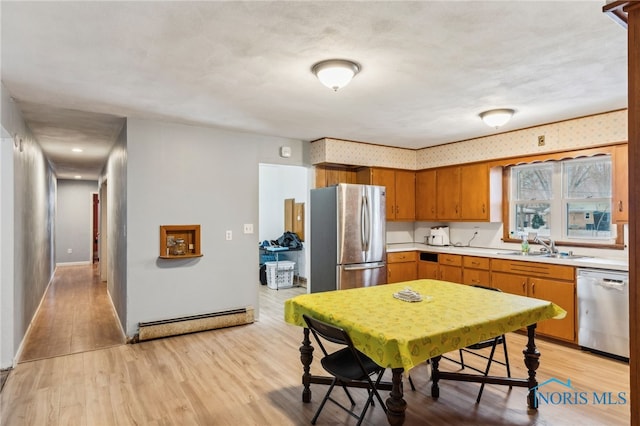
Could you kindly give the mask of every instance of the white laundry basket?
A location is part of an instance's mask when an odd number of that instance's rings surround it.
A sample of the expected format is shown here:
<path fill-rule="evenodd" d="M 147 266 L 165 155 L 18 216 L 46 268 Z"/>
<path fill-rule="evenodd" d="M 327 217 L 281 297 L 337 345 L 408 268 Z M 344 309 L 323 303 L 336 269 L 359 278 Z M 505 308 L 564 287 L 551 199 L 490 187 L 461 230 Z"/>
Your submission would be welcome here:
<path fill-rule="evenodd" d="M 266 274 L 268 287 L 272 289 L 289 288 L 293 286 L 293 282 L 295 262 L 291 261 L 280 261 L 276 262 L 266 262 Z"/>

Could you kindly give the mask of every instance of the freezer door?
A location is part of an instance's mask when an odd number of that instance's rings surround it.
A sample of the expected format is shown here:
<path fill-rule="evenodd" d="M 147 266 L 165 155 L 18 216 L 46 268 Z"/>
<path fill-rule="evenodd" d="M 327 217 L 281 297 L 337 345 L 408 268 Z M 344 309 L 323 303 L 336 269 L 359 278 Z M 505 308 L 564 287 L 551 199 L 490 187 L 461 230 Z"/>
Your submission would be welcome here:
<path fill-rule="evenodd" d="M 337 188 L 337 264 L 342 265 L 384 261 L 386 252 L 385 243 L 385 227 L 386 223 L 385 212 L 385 188 L 378 186 L 339 184 Z"/>
<path fill-rule="evenodd" d="M 385 262 L 375 262 L 371 263 L 346 265 L 338 265 L 337 270 L 337 289 L 346 289 L 372 286 L 386 283 L 386 276 L 387 274 Z"/>

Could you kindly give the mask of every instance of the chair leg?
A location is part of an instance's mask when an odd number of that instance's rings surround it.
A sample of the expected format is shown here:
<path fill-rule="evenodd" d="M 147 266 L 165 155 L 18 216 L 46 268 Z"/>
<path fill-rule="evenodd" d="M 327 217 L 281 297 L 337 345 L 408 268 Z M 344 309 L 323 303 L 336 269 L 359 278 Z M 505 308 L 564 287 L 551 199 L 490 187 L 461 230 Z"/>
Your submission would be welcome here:
<path fill-rule="evenodd" d="M 484 371 L 484 376 L 488 376 L 495 352 L 498 338 L 496 338 L 493 343 L 491 351 L 485 372 Z M 482 383 L 475 403 L 479 404 L 485 385 L 485 383 Z"/>
<path fill-rule="evenodd" d="M 415 391 L 416 389 L 412 380 L 411 376 L 409 374 L 408 376 L 408 380 L 412 391 Z"/>
<path fill-rule="evenodd" d="M 503 336 L 503 345 L 505 361 L 505 364 L 507 372 L 507 377 L 511 378 L 510 366 L 509 362 L 508 353 L 507 349 L 506 336 Z M 512 387 L 510 384 L 509 388 L 512 389 Z"/>
<path fill-rule="evenodd" d="M 463 370 L 465 367 L 463 355 L 463 351 L 461 348 L 459 351 L 460 360 L 460 364 Z"/>
<path fill-rule="evenodd" d="M 318 409 L 315 414 L 311 421 L 311 424 L 315 425 L 316 422 L 324 406 L 329 398 L 332 391 L 338 379 L 334 378 Z"/>
<path fill-rule="evenodd" d="M 352 406 L 355 406 L 356 404 L 349 391 L 348 390 L 347 386 L 343 384 L 342 386 L 350 401 Z"/>
<path fill-rule="evenodd" d="M 381 406 L 386 413 L 387 411 L 386 406 L 383 401 L 378 391 L 377 392 L 377 388 L 382 378 L 383 372 L 379 373 L 374 385 L 373 385 L 372 389 L 368 389 L 368 398 L 362 411 L 358 418 L 357 426 L 360 426 L 364 419 L 364 417 L 370 405 L 374 405 L 374 399 L 373 401 L 374 396 L 377 398 Z"/>

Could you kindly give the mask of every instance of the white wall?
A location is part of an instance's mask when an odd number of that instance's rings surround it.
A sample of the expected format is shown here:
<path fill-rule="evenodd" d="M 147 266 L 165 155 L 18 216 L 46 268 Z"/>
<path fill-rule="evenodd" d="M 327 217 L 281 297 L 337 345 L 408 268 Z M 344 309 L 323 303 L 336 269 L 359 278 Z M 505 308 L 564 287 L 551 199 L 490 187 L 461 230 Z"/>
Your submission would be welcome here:
<path fill-rule="evenodd" d="M 93 204 L 92 195 L 98 191 L 97 181 L 65 180 L 58 180 L 57 184 L 56 221 L 56 234 L 55 239 L 56 251 L 56 264 L 65 263 L 91 263 L 93 258 L 92 248 Z M 68 253 L 69 249 L 73 252 Z"/>
<path fill-rule="evenodd" d="M 257 237 L 260 233 L 258 222 L 258 171 L 260 163 L 303 165 L 308 154 L 306 144 L 301 141 L 129 118 L 127 125 L 127 203 L 126 211 L 127 261 L 127 311 L 126 334 L 132 337 L 137 331 L 139 322 L 179 317 L 249 306 L 258 307 L 258 264 Z M 175 260 L 159 259 L 159 226 L 173 224 L 201 224 L 203 258 Z M 293 156 L 286 160 L 279 157 L 278 152 L 281 145 L 292 146 Z M 254 224 L 255 234 L 242 234 L 245 223 Z M 233 231 L 233 240 L 225 241 L 225 230 Z"/>

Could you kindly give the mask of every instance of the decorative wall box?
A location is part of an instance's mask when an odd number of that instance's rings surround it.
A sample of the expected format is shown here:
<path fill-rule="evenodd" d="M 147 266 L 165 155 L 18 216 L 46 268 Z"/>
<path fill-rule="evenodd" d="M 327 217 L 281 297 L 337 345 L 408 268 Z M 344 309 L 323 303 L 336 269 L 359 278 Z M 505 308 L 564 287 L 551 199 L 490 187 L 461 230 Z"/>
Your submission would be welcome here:
<path fill-rule="evenodd" d="M 159 257 L 163 259 L 176 259 L 198 257 L 202 257 L 201 248 L 201 229 L 200 225 L 160 225 L 160 252 Z"/>

